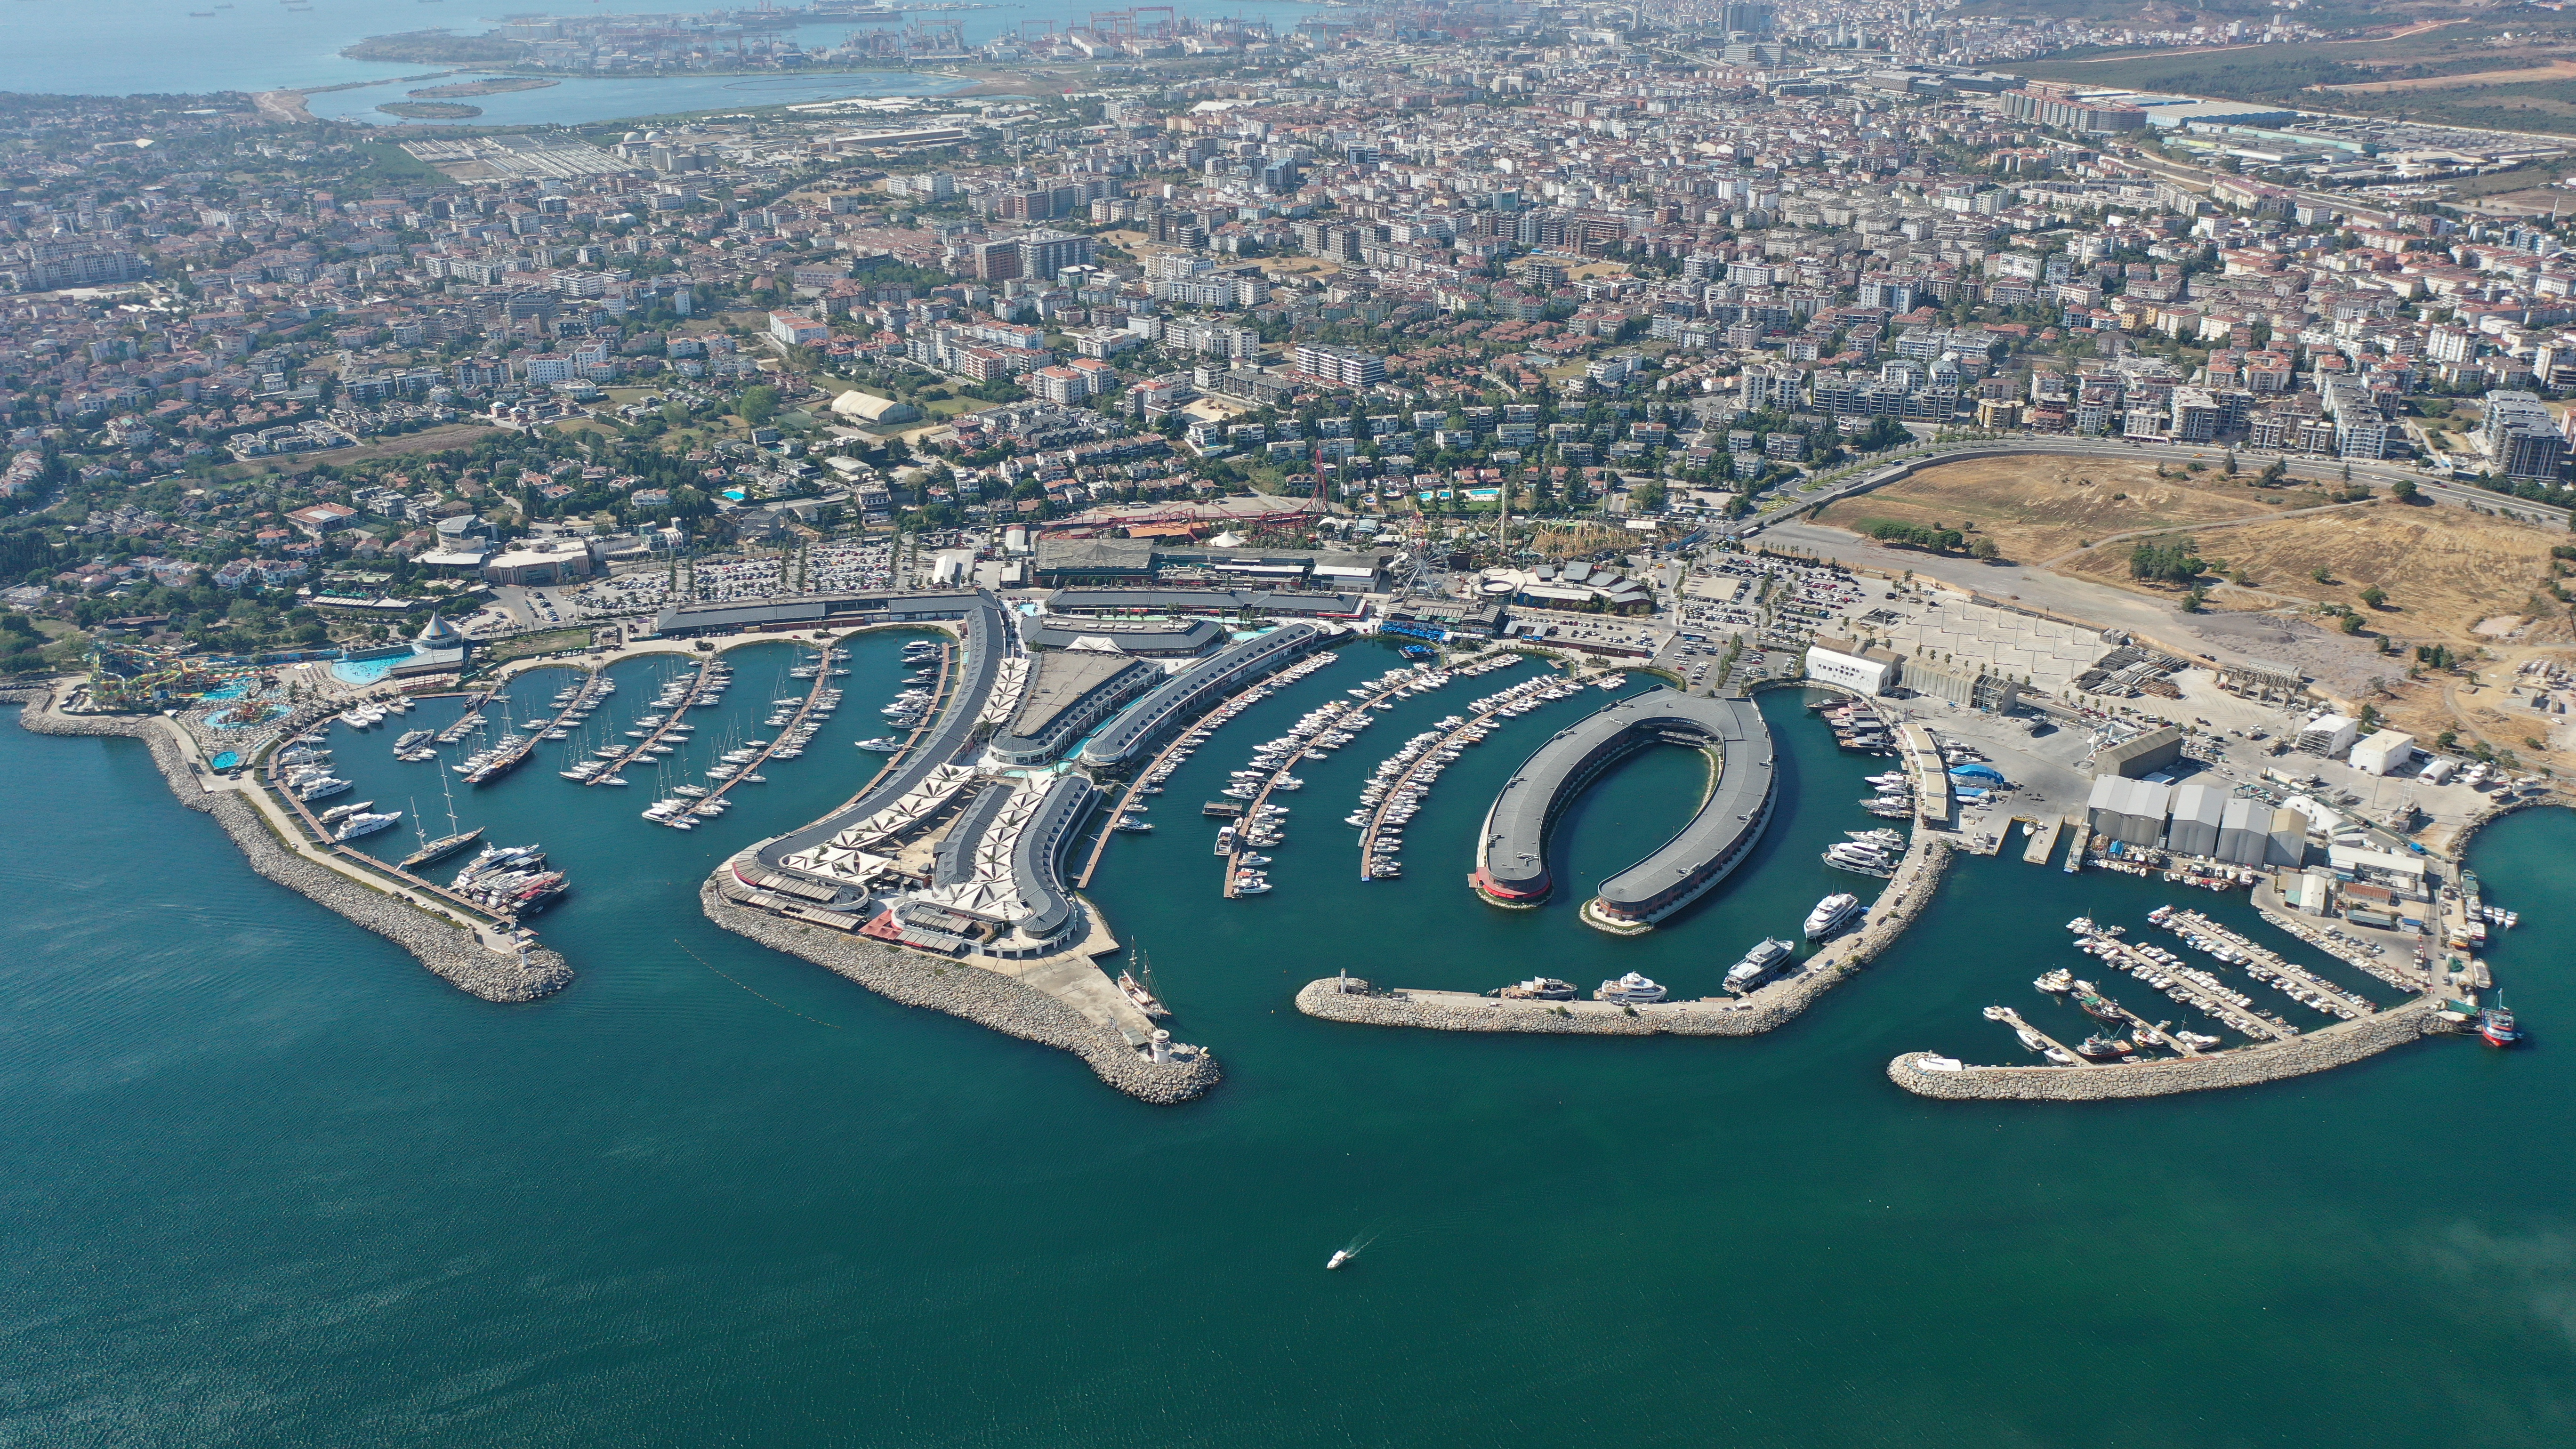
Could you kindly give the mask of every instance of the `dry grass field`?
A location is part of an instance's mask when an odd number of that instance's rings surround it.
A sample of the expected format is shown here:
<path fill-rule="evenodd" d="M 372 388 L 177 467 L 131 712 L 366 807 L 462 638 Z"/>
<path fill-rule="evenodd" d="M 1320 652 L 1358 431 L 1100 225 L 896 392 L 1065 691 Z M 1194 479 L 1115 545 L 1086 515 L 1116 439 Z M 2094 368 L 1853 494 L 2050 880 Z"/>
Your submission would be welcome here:
<path fill-rule="evenodd" d="M 1831 505 L 1815 521 L 1857 531 L 1876 518 L 1961 529 L 1972 522 L 1975 532 L 1991 539 L 2007 560 L 2035 564 L 2072 552 L 2087 542 L 2131 531 L 2238 519 L 2276 511 L 2264 495 L 2281 496 L 2281 491 L 2248 487 L 2252 470 L 2240 481 L 2223 480 L 2216 471 L 2158 479 L 2153 464 L 2071 457 L 2026 456 L 1958 462 L 1925 470 L 1892 486 Z"/>
<path fill-rule="evenodd" d="M 2508 642 L 2495 631 L 2476 633 L 2479 624 L 2501 617 L 2564 621 L 2566 607 L 2539 597 L 2551 570 L 2550 547 L 2569 541 L 2569 534 L 2448 507 L 2408 506 L 2385 500 L 2368 506 L 2220 529 L 2193 536 L 2201 556 L 2223 563 L 2229 578 L 2241 572 L 2253 593 L 2221 590 L 2214 602 L 2273 607 L 2285 602 L 2344 605 L 2362 613 L 2370 630 L 2414 643 L 2441 642 L 2456 648 Z M 2128 547 L 2111 544 L 2060 564 L 2061 573 L 2129 587 Z M 2384 606 L 2372 610 L 2361 597 L 2370 585 L 2385 591 Z"/>

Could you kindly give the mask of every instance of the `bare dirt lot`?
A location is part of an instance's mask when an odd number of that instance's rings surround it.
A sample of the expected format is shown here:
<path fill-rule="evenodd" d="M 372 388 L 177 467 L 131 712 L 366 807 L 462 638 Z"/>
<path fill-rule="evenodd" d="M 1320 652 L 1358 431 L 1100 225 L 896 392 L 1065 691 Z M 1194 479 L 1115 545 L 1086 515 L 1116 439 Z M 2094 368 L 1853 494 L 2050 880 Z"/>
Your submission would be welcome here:
<path fill-rule="evenodd" d="M 1975 532 L 1991 539 L 2006 559 L 2034 563 L 2064 555 L 2090 541 L 2132 531 L 2237 519 L 2275 511 L 2249 480 L 2230 482 L 2211 472 L 2158 479 L 2153 464 L 2084 458 L 2040 456 L 1973 460 L 1927 469 L 1894 485 L 1832 505 L 1815 519 L 1819 523 L 1859 531 L 1874 519 L 1957 528 L 1973 523 Z"/>
<path fill-rule="evenodd" d="M 2566 607 L 2535 599 L 2551 572 L 2550 547 L 2569 541 L 2569 535 L 2458 508 L 2410 506 L 2384 501 L 2365 507 L 2215 530 L 2194 539 L 2202 556 L 2224 563 L 2223 574 L 2243 574 L 2252 591 L 2218 590 L 2214 602 L 2220 606 L 2272 607 L 2284 602 L 2344 605 L 2362 613 L 2369 631 L 2416 643 L 2440 642 L 2459 648 L 2497 641 L 2473 632 L 2481 622 L 2501 616 L 2531 615 L 2565 629 Z M 2060 572 L 2130 587 L 2128 550 L 2115 546 L 2093 550 L 2059 565 Z M 2378 609 L 2365 604 L 2361 592 L 2374 584 L 2387 596 Z"/>

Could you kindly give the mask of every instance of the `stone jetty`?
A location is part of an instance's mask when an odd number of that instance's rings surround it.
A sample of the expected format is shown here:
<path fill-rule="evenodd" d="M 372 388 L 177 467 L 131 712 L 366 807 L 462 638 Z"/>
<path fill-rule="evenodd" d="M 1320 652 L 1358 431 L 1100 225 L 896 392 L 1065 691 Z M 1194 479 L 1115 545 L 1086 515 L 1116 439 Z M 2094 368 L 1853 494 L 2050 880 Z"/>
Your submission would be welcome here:
<path fill-rule="evenodd" d="M 2340 1023 L 2284 1041 L 2261 1043 L 2189 1058 L 2079 1066 L 1940 1066 L 1948 1060 L 1926 1052 L 1906 1053 L 1891 1060 L 1886 1073 L 1899 1086 L 1920 1096 L 1964 1100 L 2081 1101 L 2144 1097 L 2253 1085 L 2326 1070 L 2365 1058 L 2427 1035 L 2463 1029 L 2439 1015 L 2444 1003 L 2428 996 L 2351 1022 Z"/>
<path fill-rule="evenodd" d="M 1749 1036 L 1775 1029 L 1804 1012 L 1819 997 L 1853 975 L 1897 939 L 1930 900 L 1953 852 L 1948 841 L 1918 834 L 1862 928 L 1829 943 L 1794 974 L 1757 988 L 1740 999 L 1710 998 L 1629 1006 L 1614 1003 L 1517 1000 L 1455 992 L 1402 989 L 1377 990 L 1364 980 L 1327 977 L 1308 983 L 1295 997 L 1297 1008 L 1309 1016 L 1358 1024 L 1454 1031 L 1613 1035 Z"/>
<path fill-rule="evenodd" d="M 1080 1056 L 1105 1083 L 1144 1102 L 1173 1105 L 1209 1091 L 1222 1078 L 1217 1064 L 1202 1051 L 1192 1059 L 1155 1063 L 1111 1028 L 1093 1022 L 1068 1003 L 1009 977 L 967 962 L 934 957 L 749 908 L 728 899 L 712 877 L 701 886 L 701 909 L 713 923 L 771 948 L 810 961 L 900 1004 L 943 1012 L 1009 1035 L 1055 1047 Z"/>
<path fill-rule="evenodd" d="M 573 972 L 559 952 L 532 947 L 523 954 L 491 950 L 474 933 L 428 913 L 389 881 L 384 889 L 372 887 L 316 863 L 290 847 L 242 791 L 209 789 L 180 746 L 174 727 L 157 715 L 68 715 L 55 710 L 50 692 L 40 688 L 0 692 L 0 702 L 19 701 L 21 724 L 31 732 L 50 735 L 126 737 L 143 742 L 182 806 L 210 814 L 235 842 L 258 873 L 401 945 L 441 978 L 475 997 L 498 1003 L 528 1002 L 552 994 L 571 982 Z"/>

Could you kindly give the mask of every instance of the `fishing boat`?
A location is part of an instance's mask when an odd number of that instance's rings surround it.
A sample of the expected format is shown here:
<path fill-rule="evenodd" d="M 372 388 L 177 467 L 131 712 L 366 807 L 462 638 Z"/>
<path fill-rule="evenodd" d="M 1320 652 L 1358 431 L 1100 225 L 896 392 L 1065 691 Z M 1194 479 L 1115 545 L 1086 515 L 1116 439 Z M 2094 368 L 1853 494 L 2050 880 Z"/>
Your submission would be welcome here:
<path fill-rule="evenodd" d="M 2106 1036 L 2098 1031 L 2085 1039 L 2076 1049 L 2076 1053 L 2089 1059 L 2113 1059 L 2130 1054 L 2134 1049 L 2132 1042 L 2117 1036 Z"/>
<path fill-rule="evenodd" d="M 2515 1017 L 2504 1004 L 2500 994 L 2495 1004 L 2482 1010 L 2478 1018 L 2479 1035 L 2491 1045 L 2499 1048 L 2508 1047 L 2520 1039 Z"/>
<path fill-rule="evenodd" d="M 2060 968 L 2035 979 L 2034 986 L 2042 992 L 2052 994 L 2063 994 L 2074 989 L 2074 980 L 2068 970 Z"/>

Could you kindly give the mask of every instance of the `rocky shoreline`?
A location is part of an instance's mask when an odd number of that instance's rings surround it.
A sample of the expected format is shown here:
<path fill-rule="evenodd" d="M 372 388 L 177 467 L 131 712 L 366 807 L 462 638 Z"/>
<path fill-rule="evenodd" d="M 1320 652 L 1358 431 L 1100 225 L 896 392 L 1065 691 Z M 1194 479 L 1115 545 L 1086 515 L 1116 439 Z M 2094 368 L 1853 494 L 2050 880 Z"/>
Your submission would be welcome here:
<path fill-rule="evenodd" d="M 2134 1098 L 2246 1086 L 2318 1072 L 2355 1062 L 2426 1035 L 2454 1033 L 2460 1029 L 2436 1016 L 2442 1004 L 2433 998 L 2420 998 L 2379 1013 L 2287 1041 L 2250 1045 L 2204 1057 L 2085 1067 L 2023 1066 L 1967 1066 L 1952 1070 L 1927 1069 L 1923 1064 L 1933 1053 L 1906 1053 L 1891 1060 L 1886 1073 L 1897 1085 L 1920 1096 L 1957 1100 L 2083 1101 Z"/>
<path fill-rule="evenodd" d="M 1189 1101 L 1214 1087 L 1223 1074 L 1210 1057 L 1156 1065 L 1117 1033 L 1095 1023 L 1065 1003 L 1008 977 L 961 962 L 945 961 L 742 906 L 727 898 L 713 876 L 700 887 L 701 910 L 717 925 L 773 949 L 808 960 L 899 1004 L 944 1012 L 1008 1035 L 1056 1047 L 1081 1057 L 1104 1083 L 1141 1101 L 1165 1105 Z"/>
<path fill-rule="evenodd" d="M 1833 941 L 1794 976 L 1760 987 L 1738 1001 L 1714 998 L 1626 1007 L 1594 1002 L 1553 1003 L 1402 989 L 1375 992 L 1366 981 L 1327 977 L 1310 982 L 1297 993 L 1294 1004 L 1303 1015 L 1355 1024 L 1452 1031 L 1600 1035 L 1750 1036 L 1773 1030 L 1802 1014 L 1818 998 L 1853 975 L 1898 938 L 1931 899 L 1954 850 L 1945 840 L 1917 839 L 1881 899 L 1894 902 L 1883 914 L 1875 905 L 1863 930 Z"/>
<path fill-rule="evenodd" d="M 61 736 L 111 736 L 137 739 L 147 747 L 181 806 L 211 815 L 241 849 L 256 872 L 401 945 L 433 973 L 471 995 L 496 1003 L 522 1003 L 549 995 L 569 984 L 574 973 L 559 952 L 532 947 L 524 958 L 490 951 L 469 931 L 432 916 L 391 893 L 367 887 L 302 857 L 279 838 L 260 811 L 238 793 L 205 791 L 168 729 L 155 727 L 158 716 L 66 716 L 50 710 L 51 692 L 44 689 L 0 691 L 0 703 L 19 702 L 21 725 L 32 733 Z"/>

